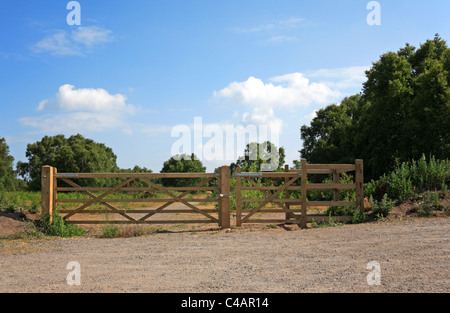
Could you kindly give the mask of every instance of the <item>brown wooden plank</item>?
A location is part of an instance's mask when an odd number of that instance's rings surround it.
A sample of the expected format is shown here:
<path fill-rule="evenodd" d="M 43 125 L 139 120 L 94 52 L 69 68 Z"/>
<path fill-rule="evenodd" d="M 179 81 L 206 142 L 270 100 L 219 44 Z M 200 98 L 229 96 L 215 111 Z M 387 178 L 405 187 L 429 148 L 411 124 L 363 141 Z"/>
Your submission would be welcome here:
<path fill-rule="evenodd" d="M 230 228 L 230 200 L 231 196 L 230 183 L 230 166 L 221 166 L 219 170 L 220 174 L 219 185 L 219 193 L 220 191 L 219 200 L 219 226 L 224 229 L 226 228 Z"/>
<path fill-rule="evenodd" d="M 266 204 L 273 203 L 291 203 L 289 204 L 295 203 L 299 203 L 302 201 L 299 199 L 292 199 L 276 198 L 278 199 L 273 199 L 269 202 Z M 264 198 L 244 198 L 240 201 L 247 203 L 252 202 L 267 202 L 266 200 L 268 199 Z"/>
<path fill-rule="evenodd" d="M 266 177 L 275 178 L 282 178 L 286 177 L 290 178 L 294 177 L 301 176 L 300 173 L 293 172 L 289 171 L 291 172 L 246 172 L 240 173 L 241 177 L 258 178 Z"/>
<path fill-rule="evenodd" d="M 241 194 L 242 186 L 242 177 L 238 176 L 236 176 L 235 198 L 235 202 L 236 208 L 235 207 L 236 213 L 236 226 L 239 227 L 242 225 L 241 217 L 242 201 L 242 192 Z M 238 167 L 236 169 L 236 173 L 241 173 L 241 169 L 242 168 Z"/>
<path fill-rule="evenodd" d="M 333 200 L 336 201 L 340 201 L 340 190 L 341 186 L 349 186 L 346 184 L 344 184 L 340 185 L 340 174 L 337 170 L 333 174 L 333 185 L 339 184 L 340 186 L 333 189 Z M 355 186 L 353 187 L 356 188 L 356 184 L 350 184 Z M 353 189 L 352 187 L 351 189 Z"/>
<path fill-rule="evenodd" d="M 260 186 L 256 187 L 252 186 L 243 186 L 242 185 L 241 190 L 260 190 L 260 191 L 264 190 L 265 191 L 276 190 L 280 187 L 278 186 Z M 301 190 L 301 186 L 289 186 L 287 190 L 292 191 L 297 190 Z"/>
<path fill-rule="evenodd" d="M 265 224 L 263 223 L 272 224 L 284 224 L 286 223 L 286 219 L 249 219 L 245 221 L 244 222 L 244 223 L 251 224 Z"/>
<path fill-rule="evenodd" d="M 218 175 L 214 173 L 58 173 L 56 177 L 59 178 L 136 178 L 134 179 L 141 178 L 209 178 L 213 178 Z"/>
<path fill-rule="evenodd" d="M 335 216 L 317 215 L 308 215 L 307 218 L 307 222 L 312 222 L 313 220 L 316 222 L 329 222 L 331 218 L 334 222 L 348 222 L 352 221 L 353 217 L 351 216 Z"/>
<path fill-rule="evenodd" d="M 172 203 L 177 202 L 192 202 L 196 203 L 203 202 L 216 202 L 220 199 L 216 198 L 212 198 L 192 199 L 186 199 L 182 201 L 178 201 L 173 199 L 166 198 L 168 199 L 159 198 L 145 199 L 121 199 L 108 198 L 97 201 L 95 202 L 98 203 L 105 203 L 109 202 L 114 203 L 132 203 L 134 202 L 139 203 L 164 202 L 168 202 Z M 91 201 L 91 199 L 57 199 L 57 203 L 86 203 Z"/>
<path fill-rule="evenodd" d="M 330 184 L 320 183 L 316 183 L 312 184 L 312 183 L 307 185 L 307 190 L 339 190 L 354 189 L 356 188 L 356 184 L 346 184 L 334 183 Z"/>
<path fill-rule="evenodd" d="M 55 188 L 53 187 L 54 181 L 53 177 L 54 173 L 53 167 L 49 166 L 43 166 L 41 172 L 41 203 L 42 213 L 49 216 L 50 222 L 52 222 L 52 218 L 54 206 L 54 202 L 53 201 L 54 197 L 53 193 Z"/>
<path fill-rule="evenodd" d="M 132 222 L 130 221 L 117 221 L 119 220 L 114 221 L 98 220 L 97 221 L 93 220 L 67 220 L 66 223 L 71 224 L 87 224 L 85 225 L 92 224 L 207 224 L 216 223 L 216 222 L 209 220 L 149 220 Z"/>
<path fill-rule="evenodd" d="M 315 169 L 313 170 L 324 169 L 333 170 L 337 170 L 341 172 L 354 171 L 356 170 L 356 166 L 353 164 L 307 164 L 306 169 L 308 172 L 308 174 L 311 174 L 310 170 Z"/>
<path fill-rule="evenodd" d="M 317 206 L 355 206 L 358 204 L 354 201 L 308 201 L 307 204 L 308 207 Z"/>
<path fill-rule="evenodd" d="M 73 192 L 86 192 L 84 191 L 93 192 L 97 192 L 106 191 L 112 188 L 110 187 L 58 187 L 56 191 Z M 164 187 L 170 191 L 212 191 L 217 190 L 217 187 Z M 153 188 L 147 187 L 124 187 L 119 190 L 119 193 L 123 191 L 128 192 L 152 191 L 157 191 Z"/>
<path fill-rule="evenodd" d="M 363 167 L 363 160 L 359 159 L 355 161 L 355 165 L 357 169 L 355 174 L 356 188 L 356 200 L 357 204 L 356 204 L 361 212 L 364 212 L 364 188 Z"/>
<path fill-rule="evenodd" d="M 307 179 L 308 169 L 307 164 L 308 166 L 306 159 L 302 159 L 301 161 L 301 165 L 302 173 L 304 173 L 305 174 L 301 176 L 301 184 L 302 188 L 301 195 L 301 207 L 302 211 L 301 216 L 302 216 L 301 223 L 301 228 L 306 228 L 307 220 L 306 221 L 307 209 Z"/>
<path fill-rule="evenodd" d="M 290 207 L 289 203 L 285 203 L 284 205 L 286 210 L 285 216 L 286 220 L 287 220 L 293 217 L 294 216 L 293 213 L 290 212 Z M 287 199 L 285 200 L 290 199 L 290 192 L 288 187 L 284 192 L 285 192 L 285 197 L 283 198 Z M 289 165 L 285 165 L 285 172 L 290 172 Z M 285 185 L 288 181 L 288 178 L 285 178 Z"/>
<path fill-rule="evenodd" d="M 162 213 L 154 209 L 120 209 L 116 210 L 94 209 L 86 209 L 76 214 L 101 214 L 105 213 L 112 214 L 116 213 L 119 214 L 139 214 L 158 213 Z M 190 209 L 182 210 L 184 209 L 176 209 L 172 210 L 164 210 L 164 213 L 172 214 L 187 213 L 196 213 L 198 212 Z M 218 210 L 212 209 L 202 209 L 203 212 L 210 213 L 218 213 Z M 70 209 L 62 209 L 58 211 L 61 213 L 70 213 L 74 211 Z"/>

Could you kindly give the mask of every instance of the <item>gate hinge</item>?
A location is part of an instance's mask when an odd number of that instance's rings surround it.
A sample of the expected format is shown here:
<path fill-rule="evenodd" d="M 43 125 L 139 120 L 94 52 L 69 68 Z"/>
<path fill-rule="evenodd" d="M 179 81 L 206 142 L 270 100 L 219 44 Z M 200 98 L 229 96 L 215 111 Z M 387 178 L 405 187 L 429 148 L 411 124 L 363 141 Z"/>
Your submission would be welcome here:
<path fill-rule="evenodd" d="M 220 194 L 220 197 L 229 197 L 227 198 L 231 197 L 231 193 L 227 193 L 229 194 Z"/>

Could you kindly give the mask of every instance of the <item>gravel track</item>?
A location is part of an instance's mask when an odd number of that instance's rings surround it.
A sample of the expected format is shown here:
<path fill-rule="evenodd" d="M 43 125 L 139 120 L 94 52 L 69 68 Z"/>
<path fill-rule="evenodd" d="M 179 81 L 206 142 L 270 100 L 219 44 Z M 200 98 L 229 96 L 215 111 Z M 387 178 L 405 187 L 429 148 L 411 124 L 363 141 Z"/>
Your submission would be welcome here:
<path fill-rule="evenodd" d="M 290 228 L 264 229 L 245 228 L 229 231 L 195 231 L 163 233 L 134 238 L 101 239 L 97 238 L 79 238 L 24 242 L 2 241 L 0 248 L 0 292 L 169 292 L 174 293 L 195 292 L 256 292 L 286 292 L 290 293 L 315 292 L 450 292 L 450 223 L 448 218 L 432 218 L 428 219 L 413 219 L 382 223 L 373 223 L 301 230 L 295 226 Z M 365 280 L 370 271 L 365 268 L 369 261 L 378 261 L 381 267 L 381 286 L 369 286 Z M 66 267 L 71 260 L 81 264 L 81 286 L 69 286 L 65 280 L 70 271 Z M 18 253 L 12 253 L 14 244 Z"/>

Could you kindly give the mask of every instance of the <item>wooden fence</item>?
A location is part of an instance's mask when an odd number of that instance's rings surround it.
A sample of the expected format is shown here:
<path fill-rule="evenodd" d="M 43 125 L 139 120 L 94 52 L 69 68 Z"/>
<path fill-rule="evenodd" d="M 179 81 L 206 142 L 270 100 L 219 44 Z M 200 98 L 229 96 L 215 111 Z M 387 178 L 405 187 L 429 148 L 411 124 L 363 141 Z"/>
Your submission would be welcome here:
<path fill-rule="evenodd" d="M 356 160 L 355 164 L 307 164 L 307 161 L 303 159 L 301 163 L 301 170 L 290 170 L 288 166 L 285 167 L 285 172 L 266 172 L 244 173 L 238 168 L 236 172 L 236 225 L 240 226 L 244 223 L 294 223 L 299 224 L 302 228 L 306 227 L 307 222 L 328 220 L 328 216 L 307 214 L 307 207 L 314 207 L 353 206 L 363 211 L 364 207 L 363 178 L 363 160 Z M 333 190 L 333 201 L 307 201 L 307 193 L 311 190 Z M 308 183 L 307 174 L 333 174 L 333 182 L 329 184 L 321 183 Z M 264 178 L 273 178 L 284 179 L 284 183 L 279 186 L 260 186 L 254 180 Z M 257 213 L 285 213 L 284 219 L 250 219 Z M 340 196 L 340 190 L 345 190 L 347 189 L 355 189 L 356 195 L 356 201 L 341 201 Z M 340 184 L 340 173 L 355 171 L 355 183 L 349 184 Z M 243 190 L 256 190 L 264 194 L 266 198 L 243 198 Z M 352 219 L 352 216 L 333 216 L 333 220 L 338 221 L 347 221 Z M 257 206 L 249 210 L 243 210 L 243 203 L 253 203 L 259 203 Z M 291 191 L 300 191 L 302 195 L 298 198 L 291 198 Z M 266 209 L 266 206 L 272 203 L 279 207 L 276 209 Z M 251 186 L 243 186 L 243 182 L 247 182 Z M 300 205 L 300 209 L 293 208 L 294 205 Z M 278 197 L 284 193 L 284 198 Z M 300 182 L 300 185 L 295 185 L 296 182 Z"/>
<path fill-rule="evenodd" d="M 68 203 L 81 203 L 76 209 L 58 209 L 67 223 L 84 224 L 99 224 L 103 223 L 120 224 L 157 224 L 214 223 L 223 228 L 229 228 L 231 218 L 230 203 L 231 197 L 230 166 L 222 166 L 218 173 L 58 173 L 56 168 L 45 165 L 42 169 L 42 212 L 51 216 L 59 204 Z M 236 211 L 236 227 L 246 223 L 296 223 L 305 228 L 307 222 L 324 220 L 329 218 L 323 215 L 307 215 L 307 207 L 328 206 L 356 206 L 362 211 L 364 207 L 363 184 L 363 160 L 356 160 L 355 164 L 307 164 L 306 160 L 302 160 L 301 170 L 293 170 L 286 166 L 284 172 L 241 173 L 239 167 L 234 175 L 236 179 L 235 195 Z M 195 178 L 202 181 L 191 187 L 165 187 L 155 183 L 154 179 L 166 179 L 168 178 Z M 113 187 L 81 187 L 78 182 L 83 179 L 94 179 L 96 178 L 120 179 L 120 183 Z M 163 193 L 168 198 L 109 198 L 119 192 L 144 192 L 146 191 Z M 74 215 L 83 214 L 98 214 L 97 213 L 122 215 L 122 220 L 70 220 Z M 333 201 L 307 201 L 308 190 L 333 190 Z M 165 203 L 154 209 L 120 209 L 112 203 L 145 203 Z M 149 218 L 160 213 L 180 214 L 185 213 L 196 214 L 203 219 L 162 219 L 158 220 Z M 333 174 L 333 183 L 329 184 L 308 183 L 307 174 Z M 186 196 L 195 191 L 217 191 L 217 198 L 187 198 Z M 261 178 L 277 178 L 284 181 L 280 186 L 261 186 L 255 181 Z M 356 201 L 341 201 L 339 190 L 356 189 Z M 355 184 L 340 184 L 340 173 L 355 171 Z M 257 213 L 284 213 L 284 219 L 251 219 Z M 57 192 L 77 192 L 86 194 L 89 198 L 60 199 Z M 265 198 L 243 198 L 244 190 L 257 190 L 264 194 Z M 202 202 L 217 203 L 216 209 L 203 209 L 193 204 Z M 187 209 L 166 209 L 174 203 L 182 203 Z M 243 203 L 259 203 L 250 210 L 243 209 Z M 335 216 L 334 221 L 345 221 L 352 218 L 347 216 Z M 101 204 L 107 208 L 101 209 L 91 209 L 93 204 Z M 292 197 L 292 191 L 301 191 L 300 198 Z M 134 187 L 129 185 L 138 180 L 143 187 Z M 277 209 L 266 209 L 267 204 L 277 205 Z M 216 179 L 215 185 L 210 183 Z M 57 185 L 62 182 L 66 186 Z M 293 207 L 300 204 L 300 208 Z M 182 194 L 175 194 L 174 191 Z"/>
<path fill-rule="evenodd" d="M 160 224 L 175 223 L 179 224 L 190 223 L 216 223 L 223 228 L 230 228 L 230 198 L 221 196 L 230 193 L 230 171 L 229 166 L 222 166 L 219 174 L 211 173 L 58 173 L 56 168 L 46 165 L 42 169 L 42 204 L 43 212 L 51 217 L 58 204 L 65 203 L 82 203 L 77 209 L 62 209 L 57 211 L 65 215 L 63 217 L 67 223 L 82 224 L 99 224 L 103 223 L 120 224 Z M 163 187 L 150 179 L 160 179 L 177 178 L 187 178 L 203 179 L 193 187 Z M 82 187 L 72 180 L 89 179 L 96 178 L 122 179 L 120 183 L 113 187 Z M 105 198 L 109 195 L 119 192 L 157 192 L 165 194 L 168 198 L 147 198 L 143 199 Z M 71 220 L 70 218 L 77 214 L 98 214 L 120 214 L 125 219 L 119 220 Z M 183 213 L 196 213 L 204 219 L 168 220 L 155 220 L 149 218 L 160 213 L 178 214 Z M 136 203 L 165 202 L 156 209 L 119 209 L 111 203 L 125 203 Z M 212 191 L 217 190 L 220 197 L 201 199 L 189 199 L 185 197 L 192 192 L 199 191 Z M 61 199 L 57 197 L 58 192 L 80 192 L 88 195 L 91 199 Z M 217 209 L 201 209 L 192 203 L 209 202 L 218 204 Z M 174 203 L 183 203 L 188 209 L 166 209 Z M 137 180 L 148 185 L 144 187 L 131 187 L 127 185 Z M 89 207 L 98 203 L 104 205 L 108 209 L 89 209 Z M 216 186 L 206 186 L 214 179 L 218 180 Z M 70 187 L 58 187 L 58 181 L 62 181 Z M 179 196 L 170 191 L 182 192 Z M 130 214 L 137 214 L 142 216 L 136 217 Z M 93 194 L 100 191 L 99 195 Z"/>

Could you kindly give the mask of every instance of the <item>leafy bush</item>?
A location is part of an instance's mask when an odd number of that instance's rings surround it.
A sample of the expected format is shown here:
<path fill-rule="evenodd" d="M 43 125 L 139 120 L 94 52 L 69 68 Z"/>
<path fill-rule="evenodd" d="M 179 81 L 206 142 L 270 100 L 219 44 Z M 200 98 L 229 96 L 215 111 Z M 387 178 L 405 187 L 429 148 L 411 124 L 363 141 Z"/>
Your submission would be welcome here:
<path fill-rule="evenodd" d="M 41 216 L 40 230 L 45 234 L 50 236 L 67 237 L 81 236 L 85 234 L 84 230 L 76 225 L 66 224 L 64 219 L 56 211 L 52 217 L 52 222 L 50 222 L 49 216 Z"/>
<path fill-rule="evenodd" d="M 426 217 L 435 215 L 435 211 L 440 209 L 441 207 L 440 201 L 439 198 L 439 194 L 436 192 L 426 192 L 423 196 L 423 201 L 419 203 L 419 206 L 417 210 L 419 216 L 423 216 Z"/>
<path fill-rule="evenodd" d="M 403 202 L 415 194 L 428 190 L 432 190 L 439 189 L 446 190 L 450 179 L 450 160 L 437 160 L 432 156 L 428 161 L 424 154 L 420 159 L 402 163 L 397 165 L 393 171 L 380 177 L 378 180 L 369 182 L 365 187 L 365 196 L 372 197 L 377 201 L 382 201 L 385 194 L 389 194 L 389 196 L 394 202 L 398 204 Z"/>
<path fill-rule="evenodd" d="M 384 194 L 384 195 L 381 201 L 378 201 L 370 197 L 370 199 L 372 210 L 373 215 L 379 218 L 387 217 L 390 213 L 393 207 L 393 203 L 391 199 L 389 199 L 387 194 Z"/>

